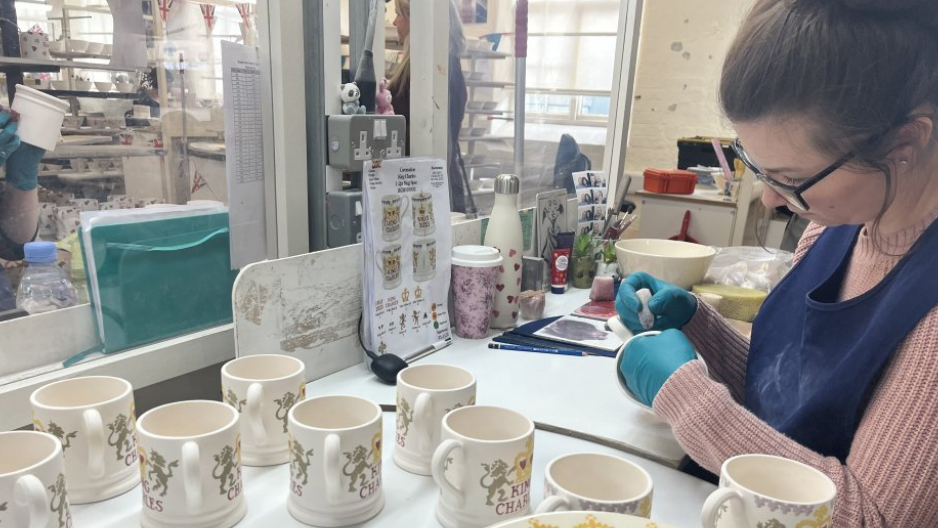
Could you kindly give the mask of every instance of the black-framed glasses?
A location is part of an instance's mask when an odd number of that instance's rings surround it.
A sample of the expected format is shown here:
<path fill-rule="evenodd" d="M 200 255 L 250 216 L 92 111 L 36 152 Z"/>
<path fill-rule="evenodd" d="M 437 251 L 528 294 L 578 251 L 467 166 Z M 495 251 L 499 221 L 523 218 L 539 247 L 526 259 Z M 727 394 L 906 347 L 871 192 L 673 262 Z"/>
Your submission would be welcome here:
<path fill-rule="evenodd" d="M 848 162 L 853 157 L 852 153 L 843 156 L 813 176 L 798 185 L 790 185 L 782 183 L 768 176 L 751 158 L 746 152 L 737 137 L 731 145 L 735 153 L 747 168 L 753 172 L 758 179 L 770 187 L 792 205 L 803 211 L 809 211 L 809 206 L 803 197 L 803 193 Z"/>

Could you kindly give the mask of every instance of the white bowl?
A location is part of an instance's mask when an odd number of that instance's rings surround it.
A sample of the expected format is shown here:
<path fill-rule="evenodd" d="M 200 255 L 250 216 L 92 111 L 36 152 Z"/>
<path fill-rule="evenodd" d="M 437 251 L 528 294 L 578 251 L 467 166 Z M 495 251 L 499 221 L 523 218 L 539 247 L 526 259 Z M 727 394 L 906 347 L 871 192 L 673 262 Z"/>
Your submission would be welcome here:
<path fill-rule="evenodd" d="M 93 85 L 92 81 L 84 81 L 76 80 L 74 84 L 75 84 L 75 89 L 79 91 L 90 91 Z"/>
<path fill-rule="evenodd" d="M 116 83 L 116 86 L 119 92 L 124 93 L 133 93 L 135 90 L 135 85 L 132 83 Z"/>
<path fill-rule="evenodd" d="M 68 51 L 75 53 L 83 53 L 88 49 L 89 42 L 81 40 L 68 39 L 66 44 Z"/>
<path fill-rule="evenodd" d="M 685 242 L 659 239 L 629 239 L 618 241 L 615 246 L 620 271 L 623 277 L 631 273 L 641 271 L 685 289 L 690 289 L 693 285 L 701 283 L 716 253 L 715 249 L 709 246 Z"/>
<path fill-rule="evenodd" d="M 50 51 L 60 53 L 66 51 L 66 42 L 63 38 L 50 43 Z"/>
<path fill-rule="evenodd" d="M 68 80 L 55 80 L 50 82 L 53 89 L 58 90 L 69 90 L 69 84 Z"/>
<path fill-rule="evenodd" d="M 485 101 L 487 102 L 483 102 L 483 109 L 486 110 L 495 110 L 498 105 L 498 101 Z"/>
<path fill-rule="evenodd" d="M 96 89 L 100 92 L 110 92 L 113 85 L 113 83 L 109 82 L 95 82 L 94 85 Z"/>
<path fill-rule="evenodd" d="M 472 110 L 482 110 L 484 107 L 484 102 L 482 101 L 468 101 L 467 104 L 467 109 Z"/>
<path fill-rule="evenodd" d="M 110 44 L 104 44 L 102 48 L 101 54 L 105 56 L 111 56 L 113 51 L 112 45 Z"/>
<path fill-rule="evenodd" d="M 92 55 L 99 55 L 103 52 L 104 45 L 103 43 L 93 42 L 88 42 L 88 44 L 85 52 Z"/>

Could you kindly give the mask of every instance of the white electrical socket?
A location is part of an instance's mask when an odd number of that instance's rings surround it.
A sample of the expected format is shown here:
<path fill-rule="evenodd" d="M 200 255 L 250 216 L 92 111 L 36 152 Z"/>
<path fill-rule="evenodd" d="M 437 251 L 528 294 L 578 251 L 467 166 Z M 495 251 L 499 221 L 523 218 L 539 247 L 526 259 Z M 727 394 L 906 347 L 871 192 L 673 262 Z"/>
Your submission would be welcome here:
<path fill-rule="evenodd" d="M 387 150 L 387 158 L 399 158 L 403 156 L 401 147 L 398 142 L 398 130 L 392 130 L 391 133 L 390 147 Z"/>
<path fill-rule="evenodd" d="M 368 145 L 368 136 L 366 131 L 359 131 L 360 137 L 359 144 L 358 148 L 355 148 L 353 154 L 355 160 L 366 160 L 371 159 L 372 155 L 372 149 Z"/>

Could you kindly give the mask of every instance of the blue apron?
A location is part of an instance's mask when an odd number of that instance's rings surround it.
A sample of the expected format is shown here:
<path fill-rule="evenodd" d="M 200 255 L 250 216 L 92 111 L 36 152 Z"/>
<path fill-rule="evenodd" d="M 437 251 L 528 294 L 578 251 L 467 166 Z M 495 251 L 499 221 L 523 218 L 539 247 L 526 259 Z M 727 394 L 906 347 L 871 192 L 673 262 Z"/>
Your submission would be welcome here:
<path fill-rule="evenodd" d="M 753 325 L 745 389 L 745 406 L 761 419 L 799 443 L 823 455 L 845 460 L 869 401 L 895 350 L 920 321 L 938 302 L 938 222 L 934 222 L 921 236 L 913 247 L 878 285 L 858 298 L 837 302 L 860 226 L 840 226 L 826 229 L 807 253 L 767 298 Z"/>

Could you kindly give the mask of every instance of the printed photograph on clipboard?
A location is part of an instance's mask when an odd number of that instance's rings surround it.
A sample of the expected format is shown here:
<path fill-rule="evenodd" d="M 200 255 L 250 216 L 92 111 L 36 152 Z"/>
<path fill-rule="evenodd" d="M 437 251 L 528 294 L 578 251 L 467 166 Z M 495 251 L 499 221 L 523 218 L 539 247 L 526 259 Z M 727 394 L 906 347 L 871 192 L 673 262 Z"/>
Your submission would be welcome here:
<path fill-rule="evenodd" d="M 572 315 L 568 315 L 557 320 L 534 333 L 535 336 L 555 341 L 583 345 L 609 351 L 615 351 L 622 346 L 623 342 L 612 332 L 606 329 L 604 320 L 589 319 Z"/>

